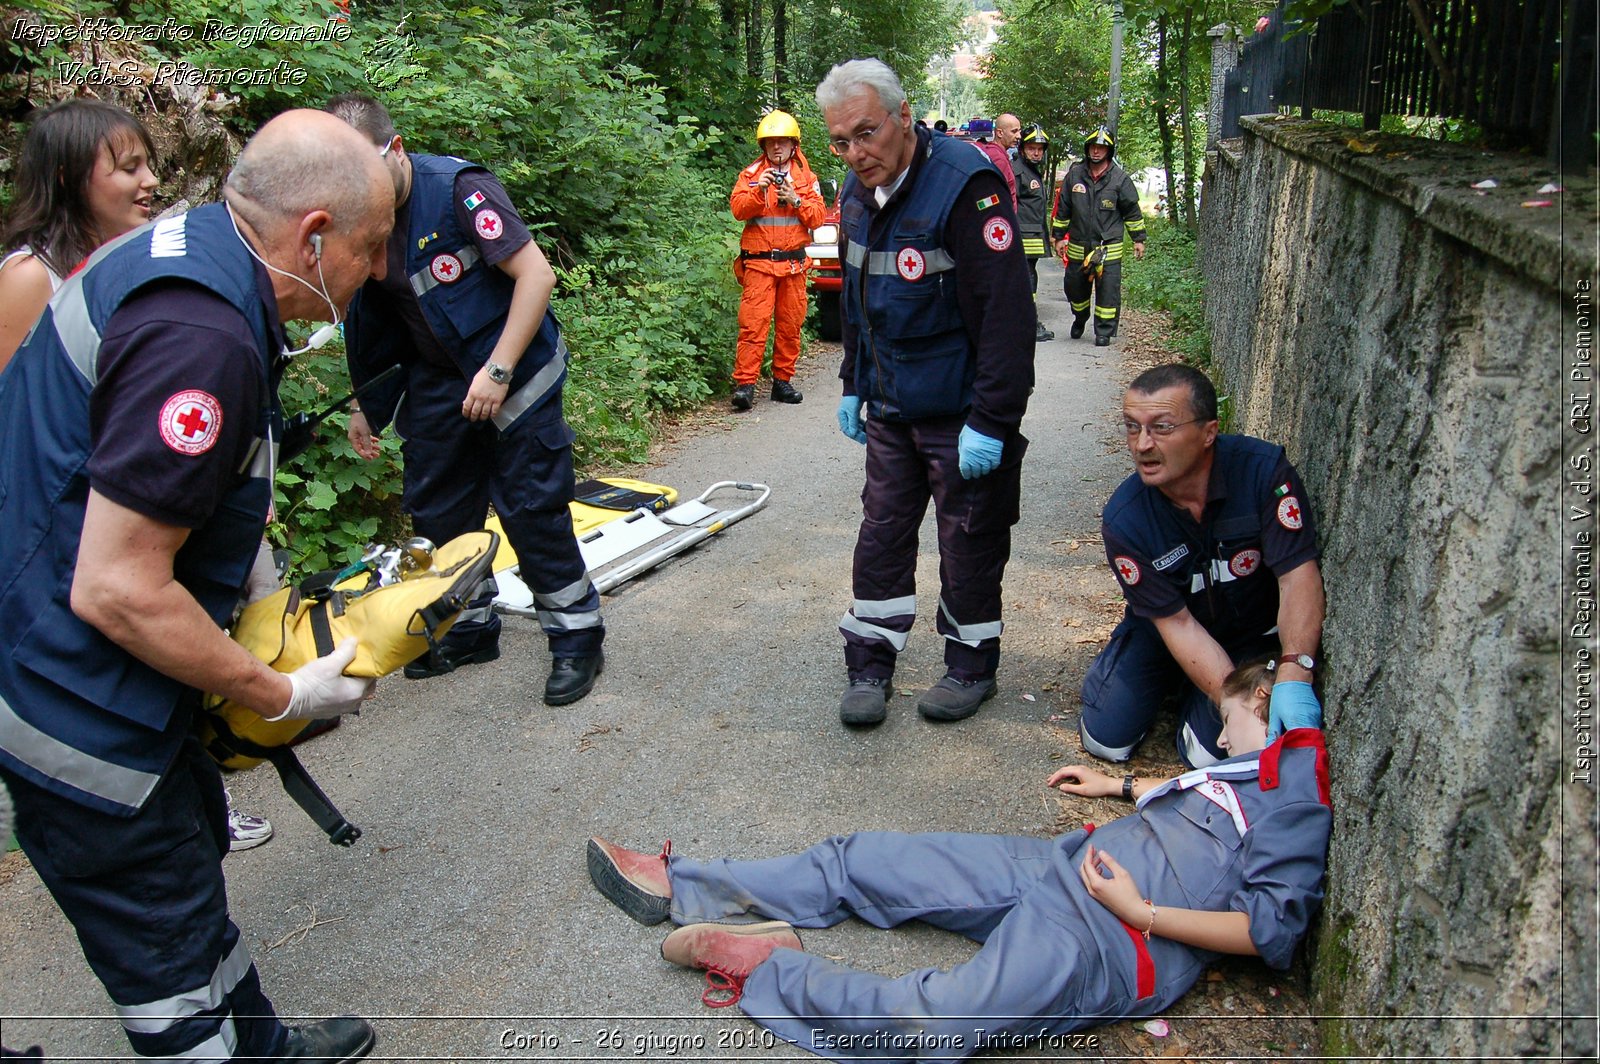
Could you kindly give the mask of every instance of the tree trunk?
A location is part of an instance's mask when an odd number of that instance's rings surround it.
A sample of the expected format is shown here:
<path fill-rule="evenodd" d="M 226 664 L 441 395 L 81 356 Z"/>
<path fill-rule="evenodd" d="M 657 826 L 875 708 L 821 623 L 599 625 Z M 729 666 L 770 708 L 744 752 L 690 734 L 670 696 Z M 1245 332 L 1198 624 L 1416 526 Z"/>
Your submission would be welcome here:
<path fill-rule="evenodd" d="M 745 44 L 747 73 L 752 80 L 763 81 L 764 62 L 763 45 L 762 0 L 748 0 L 745 12 Z"/>
<path fill-rule="evenodd" d="M 1197 223 L 1194 191 L 1195 181 L 1192 115 L 1190 104 L 1190 89 L 1189 60 L 1193 14 L 1191 10 L 1185 10 L 1179 50 L 1179 100 L 1184 162 L 1183 205 L 1187 227 L 1190 232 L 1197 232 Z"/>
<path fill-rule="evenodd" d="M 1168 103 L 1170 96 L 1166 50 L 1167 36 L 1167 16 L 1162 13 L 1157 22 L 1157 81 L 1155 99 L 1156 116 L 1160 139 L 1165 180 L 1166 216 L 1175 221 L 1179 216 L 1173 207 L 1178 190 L 1174 182 L 1173 154 L 1174 150 Z"/>
<path fill-rule="evenodd" d="M 789 80 L 786 43 L 787 31 L 787 0 L 772 0 L 773 52 L 773 72 L 776 102 L 781 108 L 789 109 L 787 94 Z"/>

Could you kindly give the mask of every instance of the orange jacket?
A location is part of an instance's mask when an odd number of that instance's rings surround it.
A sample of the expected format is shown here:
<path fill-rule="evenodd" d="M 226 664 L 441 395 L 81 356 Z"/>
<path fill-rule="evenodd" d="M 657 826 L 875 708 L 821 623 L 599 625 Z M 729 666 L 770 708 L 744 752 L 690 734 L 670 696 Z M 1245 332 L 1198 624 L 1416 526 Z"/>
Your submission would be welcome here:
<path fill-rule="evenodd" d="M 798 206 L 778 203 L 776 184 L 761 189 L 759 182 L 763 174 L 772 168 L 764 154 L 740 172 L 730 197 L 730 209 L 734 218 L 745 223 L 740 243 L 742 253 L 757 253 L 803 251 L 810 241 L 810 230 L 821 224 L 826 210 L 818 181 L 801 151 L 797 149 L 788 166 L 789 178 L 801 200 Z M 751 257 L 747 254 L 741 256 L 743 268 L 774 274 L 803 273 L 809 262 L 804 258 L 780 260 Z"/>

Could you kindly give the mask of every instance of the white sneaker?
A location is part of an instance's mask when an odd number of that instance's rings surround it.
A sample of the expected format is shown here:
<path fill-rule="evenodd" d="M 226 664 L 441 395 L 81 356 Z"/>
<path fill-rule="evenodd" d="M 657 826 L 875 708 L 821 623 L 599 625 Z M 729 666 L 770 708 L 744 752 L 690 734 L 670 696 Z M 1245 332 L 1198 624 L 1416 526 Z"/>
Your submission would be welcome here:
<path fill-rule="evenodd" d="M 240 851 L 258 846 L 268 841 L 273 836 L 273 828 L 270 822 L 265 818 L 238 811 L 232 805 L 231 794 L 224 790 L 229 805 L 228 824 L 231 851 Z"/>

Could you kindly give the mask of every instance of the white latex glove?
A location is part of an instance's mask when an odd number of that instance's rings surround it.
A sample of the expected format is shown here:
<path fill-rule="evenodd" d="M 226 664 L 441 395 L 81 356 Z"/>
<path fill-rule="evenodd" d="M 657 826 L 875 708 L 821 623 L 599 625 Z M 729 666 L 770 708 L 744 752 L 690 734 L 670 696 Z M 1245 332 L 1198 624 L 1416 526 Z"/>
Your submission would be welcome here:
<path fill-rule="evenodd" d="M 358 709 L 362 701 L 370 695 L 375 685 L 375 679 L 343 676 L 343 671 L 354 659 L 358 644 L 354 636 L 346 639 L 331 653 L 315 660 L 288 674 L 292 692 L 287 708 L 279 716 L 266 718 L 269 722 L 290 719 L 320 719 L 336 717 Z"/>
<path fill-rule="evenodd" d="M 271 545 L 264 539 L 261 543 L 245 584 L 244 604 L 248 605 L 261 600 L 278 591 L 281 586 Z"/>

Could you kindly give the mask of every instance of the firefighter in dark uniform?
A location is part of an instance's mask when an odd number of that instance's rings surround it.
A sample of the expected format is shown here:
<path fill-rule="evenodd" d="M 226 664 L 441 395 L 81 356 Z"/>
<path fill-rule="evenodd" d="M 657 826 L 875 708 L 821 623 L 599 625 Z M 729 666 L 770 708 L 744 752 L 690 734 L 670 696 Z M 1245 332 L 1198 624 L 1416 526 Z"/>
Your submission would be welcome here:
<path fill-rule="evenodd" d="M 1085 157 L 1068 169 L 1052 212 L 1051 227 L 1055 250 L 1065 266 L 1064 290 L 1074 315 L 1071 338 L 1082 337 L 1093 297 L 1095 346 L 1107 346 L 1116 334 L 1120 308 L 1120 278 L 1124 230 L 1133 236 L 1135 257 L 1142 259 L 1145 248 L 1145 226 L 1132 178 L 1113 160 L 1115 148 L 1111 134 L 1102 126 L 1085 141 Z"/>
<path fill-rule="evenodd" d="M 68 919 L 140 1059 L 357 1060 L 375 1043 L 371 1025 L 351 1016 L 291 1030 L 277 1020 L 239 930 L 229 918 L 221 859 L 229 851 L 227 808 L 219 772 L 190 730 L 202 690 L 222 695 L 273 719 L 331 718 L 358 706 L 373 684 L 341 675 L 356 651 L 354 639 L 290 675 L 274 672 L 224 632 L 253 571 L 270 508 L 281 418 L 276 387 L 285 362 L 282 321 L 333 319 L 367 277 L 380 273 L 393 210 L 392 183 L 362 138 L 319 111 L 293 111 L 268 122 L 242 151 L 225 187 L 226 200 L 142 227 L 102 249 L 62 287 L 0 381 L 6 447 L 0 450 L 0 540 L 0 775 L 16 802 L 18 840 Z"/>
<path fill-rule="evenodd" d="M 366 397 L 352 415 L 349 432 L 353 447 L 366 458 L 378 455 L 374 437 L 392 418 L 403 441 L 404 499 L 417 534 L 441 544 L 483 526 L 491 500 L 516 555 L 554 659 L 543 695 L 546 705 L 570 704 L 590 693 L 603 666 L 600 602 L 575 540 L 569 506 L 574 496 L 571 429 L 563 419 L 562 396 L 569 356 L 549 303 L 556 277 L 496 178 L 482 167 L 454 157 L 408 153 L 383 106 L 365 96 L 348 95 L 332 99 L 326 107 L 370 138 L 392 168 L 398 205 L 386 279 L 366 284 L 352 306 L 346 334 L 352 381 L 362 383 L 396 362 L 405 366 L 404 381 L 386 394 Z M 493 584 L 487 583 L 441 644 L 404 670 L 414 679 L 499 657 L 500 618 L 492 611 Z"/>
<path fill-rule="evenodd" d="M 1030 288 L 1037 300 L 1037 262 L 1045 255 L 1049 237 L 1048 215 L 1050 199 L 1047 156 L 1049 140 L 1044 130 L 1035 123 L 1022 136 L 1019 149 L 1013 164 L 1017 187 L 1017 208 L 1020 236 L 1030 275 Z M 1046 342 L 1054 339 L 1054 334 L 1039 321 L 1036 325 L 1036 342 Z"/>
<path fill-rule="evenodd" d="M 1019 509 L 1021 465 L 1027 442 L 1019 430 L 1034 377 L 1025 266 L 1007 186 L 986 158 L 966 145 L 915 126 L 899 80 L 880 60 L 856 60 L 835 67 L 816 90 L 834 150 L 852 169 L 841 195 L 841 240 L 844 264 L 841 430 L 867 447 L 862 523 L 853 564 L 853 605 L 840 623 L 850 684 L 841 701 L 841 720 L 850 725 L 873 725 L 884 720 L 897 654 L 904 648 L 915 618 L 916 539 L 930 497 L 935 509 L 941 565 L 937 628 L 945 638 L 946 675 L 919 699 L 918 711 L 931 720 L 960 720 L 994 695 L 1001 629 L 1001 582 Z"/>
<path fill-rule="evenodd" d="M 1317 545 L 1304 485 L 1280 447 L 1246 436 L 1218 435 L 1215 390 L 1203 373 L 1175 363 L 1148 370 L 1130 384 L 1123 403 L 1124 424 L 1136 471 L 1117 489 L 1101 515 L 1106 554 L 1126 601 L 1126 615 L 1090 668 L 1082 688 L 1081 738 L 1087 751 L 1107 760 L 1126 761 L 1147 732 L 1165 699 L 1177 698 L 1180 716 L 1178 752 L 1190 767 L 1205 767 L 1225 756 L 1215 742 L 1222 726 L 1217 712 L 1222 682 L 1238 662 L 1275 653 L 1279 662 L 1271 703 L 1271 733 L 1303 722 L 1299 704 L 1308 701 L 1321 714 L 1311 687 L 1326 606 Z"/>

